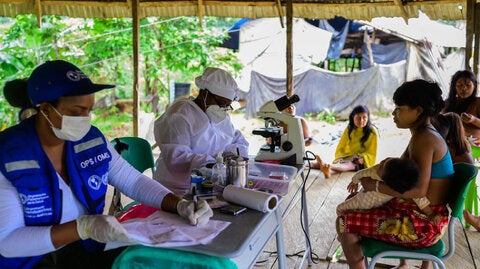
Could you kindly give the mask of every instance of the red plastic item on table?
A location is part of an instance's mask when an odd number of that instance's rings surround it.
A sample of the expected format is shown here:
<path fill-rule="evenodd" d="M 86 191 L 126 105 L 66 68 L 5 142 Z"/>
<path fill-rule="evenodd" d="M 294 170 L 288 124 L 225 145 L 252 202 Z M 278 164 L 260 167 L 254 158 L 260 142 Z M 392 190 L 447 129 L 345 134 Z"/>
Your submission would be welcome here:
<path fill-rule="evenodd" d="M 119 222 L 121 222 L 132 219 L 137 218 L 145 218 L 149 216 L 160 209 L 152 207 L 142 204 L 137 204 L 132 206 L 118 217 L 117 218 Z"/>

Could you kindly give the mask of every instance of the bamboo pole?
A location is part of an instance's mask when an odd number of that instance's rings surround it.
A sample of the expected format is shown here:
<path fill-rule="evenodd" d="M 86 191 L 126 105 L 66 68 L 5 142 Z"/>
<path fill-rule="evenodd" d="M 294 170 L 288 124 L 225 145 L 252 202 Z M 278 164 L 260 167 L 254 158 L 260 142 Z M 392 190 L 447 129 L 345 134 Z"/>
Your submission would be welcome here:
<path fill-rule="evenodd" d="M 467 8 L 466 15 L 467 13 L 466 26 L 466 39 L 465 60 L 465 69 L 469 70 L 473 69 L 469 66 L 469 62 L 472 55 L 472 46 L 474 30 L 475 17 L 474 19 L 475 4 L 476 0 L 467 0 Z"/>
<path fill-rule="evenodd" d="M 408 20 L 409 16 L 404 6 L 403 5 L 403 1 L 401 0 L 393 0 L 394 4 L 399 7 L 400 10 L 402 14 L 402 16 L 405 22 L 408 23 Z"/>
<path fill-rule="evenodd" d="M 286 21 L 287 19 L 286 26 L 287 24 L 286 31 L 286 78 L 287 76 L 286 85 L 286 95 L 291 96 L 293 92 L 293 73 L 292 58 L 293 40 L 292 36 L 293 20 L 293 11 L 292 0 L 287 0 L 286 13 Z"/>
<path fill-rule="evenodd" d="M 132 0 L 132 27 L 133 49 L 133 93 L 133 136 L 138 137 L 138 120 L 139 100 L 138 96 L 139 80 L 139 33 L 140 25 L 138 13 L 139 3 L 140 0 Z"/>
<path fill-rule="evenodd" d="M 479 64 L 479 60 L 480 52 L 479 54 L 480 40 L 480 4 L 476 2 L 474 10 L 474 40 L 473 59 L 474 59 L 473 64 L 473 71 L 477 76 L 478 78 Z"/>
<path fill-rule="evenodd" d="M 197 15 L 199 19 L 199 24 L 201 28 L 202 26 L 202 22 L 204 11 L 203 1 L 202 0 L 198 0 L 197 13 Z"/>
<path fill-rule="evenodd" d="M 277 0 L 277 6 L 276 4 L 277 8 L 277 9 L 280 21 L 281 27 L 284 28 L 285 26 L 284 27 L 283 17 L 284 17 L 282 8 L 280 0 Z"/>
<path fill-rule="evenodd" d="M 35 11 L 37 19 L 37 24 L 38 28 L 40 28 L 42 27 L 41 23 L 42 19 L 42 13 L 41 0 L 35 0 Z"/>

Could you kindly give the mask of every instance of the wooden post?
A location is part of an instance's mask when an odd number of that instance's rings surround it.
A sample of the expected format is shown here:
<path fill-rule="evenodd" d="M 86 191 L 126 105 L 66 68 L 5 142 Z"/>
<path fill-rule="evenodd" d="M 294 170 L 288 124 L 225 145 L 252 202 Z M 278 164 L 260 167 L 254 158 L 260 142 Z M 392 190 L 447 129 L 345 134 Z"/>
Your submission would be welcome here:
<path fill-rule="evenodd" d="M 199 23 L 200 27 L 202 27 L 202 23 L 204 11 L 203 1 L 202 0 L 198 0 L 197 7 L 197 15 L 199 19 Z"/>
<path fill-rule="evenodd" d="M 280 23 L 282 28 L 284 28 L 284 27 L 283 16 L 284 18 L 283 11 L 281 5 L 281 1 L 279 0 L 277 0 L 276 4 L 278 13 L 279 15 Z"/>
<path fill-rule="evenodd" d="M 139 80 L 139 23 L 140 25 L 138 13 L 139 3 L 140 0 L 132 0 L 132 27 L 133 49 L 133 108 L 133 112 L 132 110 L 133 118 L 133 136 L 138 136 L 138 120 L 139 100 L 138 96 Z"/>
<path fill-rule="evenodd" d="M 286 21 L 287 19 L 286 26 L 287 24 L 286 31 L 286 79 L 287 77 L 286 84 L 286 95 L 290 97 L 293 93 L 293 63 L 292 59 L 293 39 L 292 33 L 293 21 L 293 5 L 292 0 L 287 0 L 286 15 Z"/>
<path fill-rule="evenodd" d="M 470 70 L 472 70 L 470 66 L 469 65 L 469 61 L 472 55 L 472 46 L 475 22 L 475 4 L 476 0 L 467 0 L 467 8 L 466 15 L 467 13 L 466 26 L 466 39 L 465 60 L 465 69 Z"/>
<path fill-rule="evenodd" d="M 40 28 L 42 27 L 41 23 L 42 19 L 42 11 L 41 0 L 35 0 L 35 8 L 37 20 L 37 27 Z"/>
<path fill-rule="evenodd" d="M 480 13 L 480 4 L 476 2 L 474 10 L 474 36 L 473 63 L 473 71 L 477 76 L 478 78 L 479 66 L 479 60 L 480 52 L 479 54 L 480 40 L 480 17 L 479 19 Z"/>

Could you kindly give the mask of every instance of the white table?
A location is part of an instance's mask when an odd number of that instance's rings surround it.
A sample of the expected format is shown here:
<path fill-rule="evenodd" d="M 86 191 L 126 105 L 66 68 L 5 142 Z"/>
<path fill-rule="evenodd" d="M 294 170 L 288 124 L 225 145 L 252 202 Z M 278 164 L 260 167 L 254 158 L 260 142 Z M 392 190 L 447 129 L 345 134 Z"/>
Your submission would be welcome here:
<path fill-rule="evenodd" d="M 265 247 L 274 235 L 276 236 L 276 244 L 278 259 L 278 268 L 282 269 L 286 268 L 286 258 L 283 229 L 283 222 L 289 212 L 293 207 L 299 195 L 303 206 L 302 215 L 306 236 L 309 236 L 308 217 L 308 211 L 304 186 L 305 182 L 304 165 L 297 167 L 298 171 L 293 181 L 301 180 L 297 188 L 291 188 L 286 196 L 280 198 L 279 204 L 275 210 L 269 213 L 264 213 L 253 210 L 249 210 L 245 213 L 237 216 L 226 215 L 215 209 L 213 219 L 222 220 L 231 222 L 232 223 L 209 244 L 178 248 L 178 249 L 193 252 L 229 258 L 236 263 L 239 268 L 252 268 Z M 306 250 L 299 267 L 300 269 L 306 259 L 308 260 L 308 265 L 312 265 L 311 254 L 310 256 L 311 249 L 306 239 Z M 291 181 L 290 186 L 295 184 Z"/>
<path fill-rule="evenodd" d="M 209 244 L 175 248 L 179 250 L 210 255 L 215 256 L 229 258 L 241 269 L 248 268 L 252 268 L 265 247 L 274 235 L 276 236 L 276 244 L 278 259 L 278 268 L 282 269 L 286 269 L 286 258 L 283 229 L 283 222 L 300 194 L 303 205 L 302 215 L 307 237 L 309 233 L 308 224 L 308 214 L 304 184 L 305 184 L 304 166 L 298 166 L 298 171 L 289 186 L 299 185 L 295 188 L 290 188 L 287 195 L 279 198 L 279 204 L 273 212 L 264 213 L 250 209 L 245 213 L 235 216 L 222 213 L 218 210 L 214 210 L 214 215 L 212 219 L 227 221 L 232 223 L 216 237 Z M 312 264 L 310 252 L 311 250 L 306 239 L 306 250 L 301 263 L 302 265 L 307 257 L 310 266 Z M 293 183 L 298 180 L 303 180 L 298 184 Z"/>

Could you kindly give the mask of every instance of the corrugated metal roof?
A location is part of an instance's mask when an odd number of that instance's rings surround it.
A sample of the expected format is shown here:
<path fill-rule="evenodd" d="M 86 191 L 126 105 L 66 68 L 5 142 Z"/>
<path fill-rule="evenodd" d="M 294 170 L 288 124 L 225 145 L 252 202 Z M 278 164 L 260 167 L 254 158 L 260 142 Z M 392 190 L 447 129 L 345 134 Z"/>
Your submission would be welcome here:
<path fill-rule="evenodd" d="M 432 19 L 461 20 L 466 19 L 466 0 L 461 1 L 445 0 L 430 1 L 424 0 L 341 0 L 337 1 L 315 0 L 293 0 L 293 17 L 327 19 L 336 16 L 342 16 L 349 19 L 356 19 L 369 20 L 375 17 L 417 17 L 420 9 Z M 281 13 L 285 16 L 285 0 L 257 1 L 252 0 L 214 1 L 203 0 L 193 1 L 167 0 L 140 0 L 138 12 L 140 17 L 153 16 L 171 17 L 186 16 L 207 16 L 249 18 L 276 17 L 280 15 L 277 2 L 282 4 Z M 37 14 L 37 9 L 34 3 L 39 2 L 42 15 L 64 15 L 72 17 L 131 17 L 131 0 L 111 0 L 89 1 L 82 0 L 72 1 L 48 0 L 0 0 L 0 16 L 14 17 L 18 14 Z M 463 11 L 457 7 L 463 6 Z"/>

